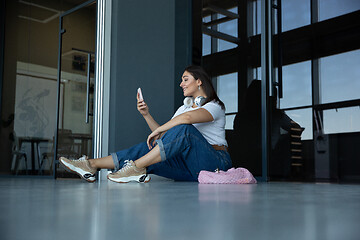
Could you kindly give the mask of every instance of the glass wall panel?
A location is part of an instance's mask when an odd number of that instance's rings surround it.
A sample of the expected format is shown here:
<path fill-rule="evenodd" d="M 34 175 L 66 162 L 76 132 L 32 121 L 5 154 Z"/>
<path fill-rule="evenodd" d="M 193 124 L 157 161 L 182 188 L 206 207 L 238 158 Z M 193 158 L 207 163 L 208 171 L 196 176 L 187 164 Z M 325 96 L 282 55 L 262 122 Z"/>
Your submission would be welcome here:
<path fill-rule="evenodd" d="M 271 179 L 297 179 L 301 180 L 305 175 L 305 162 L 309 159 L 313 159 L 313 153 L 309 149 L 308 145 L 311 145 L 311 141 L 303 141 L 308 139 L 312 139 L 312 113 L 311 108 L 299 110 L 289 111 L 284 112 L 284 111 L 277 109 L 273 109 L 271 115 L 271 156 L 269 162 L 269 174 Z"/>
<path fill-rule="evenodd" d="M 219 32 L 223 33 L 236 37 L 238 36 L 238 20 L 236 19 L 223 23 L 219 24 L 218 27 Z M 218 51 L 222 51 L 237 47 L 237 44 L 232 43 L 227 41 L 221 40 L 219 40 L 218 45 Z M 233 8 L 231 9 L 228 10 L 235 13 L 237 13 L 237 8 Z M 220 13 L 218 18 L 221 18 L 226 16 L 221 15 Z"/>
<path fill-rule="evenodd" d="M 226 121 L 225 128 L 226 130 L 230 130 L 233 129 L 233 125 L 234 121 L 236 115 L 234 114 L 230 115 L 226 115 Z"/>
<path fill-rule="evenodd" d="M 236 37 L 238 36 L 238 23 L 237 19 L 236 19 L 218 25 L 219 30 L 222 34 L 223 33 Z M 227 41 L 221 40 L 219 39 L 218 51 L 222 51 L 237 47 L 237 44 L 232 43 Z"/>
<path fill-rule="evenodd" d="M 227 138 L 229 145 L 229 151 L 232 158 L 234 167 L 243 167 L 248 169 L 254 176 L 261 176 L 262 174 L 261 170 L 262 164 L 261 158 L 262 154 L 262 147 L 261 134 L 262 130 L 261 119 L 261 81 L 252 81 L 247 89 L 243 99 L 240 102 L 240 106 L 235 105 L 230 109 L 231 104 L 228 103 L 231 101 L 226 101 L 228 111 L 238 111 L 232 120 L 233 114 L 227 116 Z M 237 93 L 236 74 L 232 74 L 233 78 L 229 80 L 234 83 L 228 85 L 227 93 L 224 90 L 224 94 L 231 94 L 234 96 L 230 100 L 236 104 L 238 96 L 232 94 L 232 92 Z M 230 126 L 232 122 L 234 126 Z M 223 100 L 225 99 L 219 97 Z"/>
<path fill-rule="evenodd" d="M 76 1 L 71 3 L 67 1 L 39 1 L 35 4 L 31 1 L 14 1 L 6 0 L 5 40 L 3 86 L 0 126 L 1 138 L 0 150 L 2 157 L 0 164 L 0 173 L 27 174 L 35 175 L 40 174 L 52 174 L 53 158 L 53 143 L 56 121 L 57 89 L 57 80 L 59 15 L 63 12 L 68 10 L 85 1 Z M 86 28 L 77 29 L 74 36 L 77 40 L 87 38 L 87 34 L 91 34 L 94 43 L 95 41 L 95 29 L 89 33 Z M 60 108 L 64 107 L 64 79 L 60 87 Z M 77 23 L 84 22 L 81 17 L 87 18 L 85 14 L 74 20 L 74 28 L 79 27 Z M 72 59 L 67 70 L 72 69 Z M 71 79 L 69 74 L 67 80 Z"/>
<path fill-rule="evenodd" d="M 311 23 L 311 19 L 310 14 L 311 13 L 310 6 L 310 0 L 303 1 L 295 0 L 286 0 L 281 2 L 282 6 L 282 31 L 284 32 L 293 29 L 308 25 Z"/>
<path fill-rule="evenodd" d="M 92 159 L 92 143 L 93 125 L 92 110 L 94 95 L 94 77 L 95 55 L 96 9 L 96 4 L 92 4 L 71 13 L 63 17 L 63 27 L 66 31 L 62 36 L 61 71 L 62 82 L 64 87 L 63 99 L 63 105 L 59 110 L 62 116 L 58 129 L 57 159 L 61 156 L 72 159 L 75 159 L 85 155 Z M 63 177 L 69 175 L 61 168 L 57 168 L 57 177 Z"/>
<path fill-rule="evenodd" d="M 304 62 L 288 65 L 283 67 L 283 97 L 280 101 L 280 108 L 284 108 L 297 107 L 302 106 L 311 105 L 312 101 L 311 92 L 311 61 Z"/>
<path fill-rule="evenodd" d="M 215 48 L 217 49 L 212 49 L 213 53 L 230 49 L 237 47 L 237 44 L 216 38 L 203 34 L 203 56 L 206 55 L 211 54 L 211 40 L 216 41 L 217 41 L 216 47 Z M 212 30 L 213 29 L 222 33 L 236 37 L 238 36 L 238 21 L 239 20 L 235 19 L 216 25 L 212 26 Z M 207 16 L 203 18 L 203 22 L 206 23 L 211 22 L 211 16 Z M 212 16 L 216 16 L 216 19 L 220 19 L 225 17 L 227 17 L 221 14 L 215 14 Z M 232 8 L 227 10 L 234 13 L 237 13 L 237 8 Z"/>
<path fill-rule="evenodd" d="M 232 8 L 227 10 L 234 13 L 238 13 L 238 8 L 236 7 Z M 234 2 L 236 2 L 235 0 Z"/>
<path fill-rule="evenodd" d="M 353 51 L 331 56 L 320 59 L 321 93 L 321 103 L 325 103 L 357 99 L 360 99 L 360 55 L 360 50 L 355 50 L 357 51 Z"/>
<path fill-rule="evenodd" d="M 202 49 L 203 47 L 202 54 L 204 56 L 210 54 L 211 54 L 211 37 L 209 35 L 203 34 L 202 35 Z M 204 23 L 209 22 L 211 21 L 211 17 L 209 16 L 205 17 L 204 16 L 203 21 Z"/>
<path fill-rule="evenodd" d="M 217 93 L 219 97 L 224 103 L 226 107 L 226 113 L 238 112 L 238 75 L 237 73 L 233 73 L 231 74 L 223 75 L 218 77 L 217 80 Z"/>
<path fill-rule="evenodd" d="M 257 80 L 261 80 L 261 67 L 257 68 L 254 68 L 253 71 L 253 79 Z"/>
<path fill-rule="evenodd" d="M 219 39 L 218 42 L 218 50 L 219 52 L 222 51 L 228 50 L 234 48 L 238 47 L 236 46 L 238 45 L 231 42 L 226 41 Z"/>
<path fill-rule="evenodd" d="M 300 125 L 300 127 L 304 128 L 304 130 L 301 135 L 301 139 L 305 140 L 309 139 L 313 139 L 313 130 L 312 113 L 312 109 L 310 108 L 305 108 L 307 109 L 294 110 L 286 111 L 286 114 L 294 121 Z"/>
<path fill-rule="evenodd" d="M 203 49 L 202 54 L 203 56 L 211 54 L 211 37 L 205 34 L 202 34 L 202 47 Z"/>
<path fill-rule="evenodd" d="M 356 11 L 360 9 L 360 1 L 356 0 L 319 0 L 319 20 L 321 21 L 332 18 L 352 12 Z"/>
<path fill-rule="evenodd" d="M 335 133 L 352 132 L 360 132 L 360 109 L 357 105 L 356 107 L 343 108 L 337 109 L 326 110 L 323 112 L 324 132 L 327 134 Z"/>

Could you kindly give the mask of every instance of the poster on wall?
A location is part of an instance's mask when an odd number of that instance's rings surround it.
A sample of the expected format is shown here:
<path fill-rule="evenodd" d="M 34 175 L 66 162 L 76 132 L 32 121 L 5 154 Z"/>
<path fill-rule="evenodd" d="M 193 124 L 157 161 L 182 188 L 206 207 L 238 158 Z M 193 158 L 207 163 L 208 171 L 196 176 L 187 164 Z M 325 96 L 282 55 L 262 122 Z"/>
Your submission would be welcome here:
<path fill-rule="evenodd" d="M 17 136 L 22 137 L 36 137 L 48 139 L 52 139 L 53 138 L 56 121 L 56 109 L 57 87 L 57 82 L 51 79 L 22 75 L 18 74 L 16 78 L 15 114 L 14 129 Z"/>

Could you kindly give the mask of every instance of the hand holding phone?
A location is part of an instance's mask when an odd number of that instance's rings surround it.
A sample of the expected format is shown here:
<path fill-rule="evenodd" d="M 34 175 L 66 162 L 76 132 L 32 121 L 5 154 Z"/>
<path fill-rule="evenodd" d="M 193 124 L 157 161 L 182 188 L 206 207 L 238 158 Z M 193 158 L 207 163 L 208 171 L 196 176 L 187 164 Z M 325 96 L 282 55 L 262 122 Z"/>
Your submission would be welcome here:
<path fill-rule="evenodd" d="M 140 101 L 143 101 L 144 100 L 143 97 L 142 93 L 141 88 L 138 88 L 137 93 L 138 91 L 138 96 Z"/>
<path fill-rule="evenodd" d="M 144 116 L 149 114 L 149 110 L 147 105 L 144 101 L 142 93 L 141 88 L 138 88 L 137 93 L 137 108 L 140 113 Z"/>

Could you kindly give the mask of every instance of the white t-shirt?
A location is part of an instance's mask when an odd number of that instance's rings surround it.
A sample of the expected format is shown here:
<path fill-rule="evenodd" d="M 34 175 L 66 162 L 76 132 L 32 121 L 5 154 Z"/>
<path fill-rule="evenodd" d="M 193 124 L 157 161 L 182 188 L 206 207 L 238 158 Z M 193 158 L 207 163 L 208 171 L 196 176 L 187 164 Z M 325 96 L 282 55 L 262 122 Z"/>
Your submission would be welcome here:
<path fill-rule="evenodd" d="M 201 123 L 197 123 L 193 124 L 211 145 L 223 145 L 228 146 L 227 142 L 225 138 L 225 112 L 217 102 L 213 100 L 200 107 L 192 108 L 194 107 L 189 107 L 181 106 L 175 113 L 172 118 L 173 118 L 183 113 L 201 108 L 206 109 L 212 116 L 214 120 L 210 122 Z"/>

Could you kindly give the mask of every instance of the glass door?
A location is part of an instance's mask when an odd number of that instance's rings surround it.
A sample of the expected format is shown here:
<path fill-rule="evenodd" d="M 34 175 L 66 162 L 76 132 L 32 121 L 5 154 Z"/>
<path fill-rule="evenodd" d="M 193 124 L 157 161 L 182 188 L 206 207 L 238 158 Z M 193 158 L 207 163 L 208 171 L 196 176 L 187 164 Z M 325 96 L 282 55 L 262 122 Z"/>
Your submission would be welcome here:
<path fill-rule="evenodd" d="M 75 159 L 85 155 L 92 158 L 93 119 L 94 80 L 96 35 L 96 1 L 88 1 L 64 13 L 60 16 L 59 29 L 59 45 L 58 68 L 58 93 L 57 116 L 57 127 L 55 137 L 55 150 L 54 159 L 55 163 L 54 172 L 54 177 L 66 177 L 70 176 L 63 168 L 59 167 L 58 160 L 60 156 Z"/>

